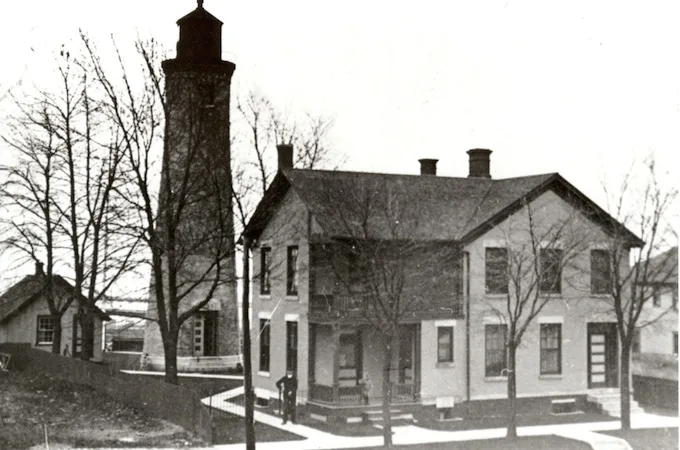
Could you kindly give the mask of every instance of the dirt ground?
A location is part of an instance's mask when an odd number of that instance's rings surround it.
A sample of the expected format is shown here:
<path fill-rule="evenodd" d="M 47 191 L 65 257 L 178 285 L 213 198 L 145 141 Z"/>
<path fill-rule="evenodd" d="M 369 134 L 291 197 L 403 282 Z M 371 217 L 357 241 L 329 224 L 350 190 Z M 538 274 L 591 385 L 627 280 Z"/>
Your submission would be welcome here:
<path fill-rule="evenodd" d="M 137 447 L 141 446 L 192 447 L 206 445 L 198 437 L 169 422 L 150 417 L 142 412 L 126 406 L 86 386 L 77 385 L 45 375 L 33 376 L 20 372 L 0 372 L 0 449 L 11 449 L 44 448 L 46 435 L 51 448 L 92 447 Z"/>

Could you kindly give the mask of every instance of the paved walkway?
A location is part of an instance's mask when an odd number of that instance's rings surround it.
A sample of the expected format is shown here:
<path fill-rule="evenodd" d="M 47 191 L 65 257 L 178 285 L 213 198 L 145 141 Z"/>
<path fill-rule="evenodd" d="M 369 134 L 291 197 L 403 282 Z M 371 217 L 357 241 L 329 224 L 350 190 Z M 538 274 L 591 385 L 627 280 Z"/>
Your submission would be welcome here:
<path fill-rule="evenodd" d="M 256 410 L 254 414 L 255 421 L 299 435 L 302 440 L 277 442 L 257 443 L 257 449 L 305 450 L 320 449 L 331 449 L 382 446 L 382 436 L 358 437 L 338 436 L 306 426 L 297 424 L 282 425 L 280 417 L 270 415 Z M 595 432 L 620 429 L 620 421 L 599 422 L 519 427 L 518 432 L 519 436 L 556 435 L 588 443 L 595 450 L 632 450 L 627 442 L 619 438 Z M 426 429 L 415 425 L 393 426 L 393 441 L 395 445 L 418 444 L 500 438 L 505 437 L 506 429 L 501 428 L 455 431 L 442 431 Z M 243 386 L 202 400 L 206 404 L 241 416 L 245 416 L 245 408 L 228 401 L 243 393 Z M 633 428 L 648 428 L 677 427 L 680 423 L 679 418 L 642 413 L 633 415 L 631 419 Z M 219 445 L 211 447 L 217 450 L 244 449 L 244 443 L 239 444 Z"/>
<path fill-rule="evenodd" d="M 178 373 L 178 377 L 201 378 L 222 379 L 239 380 L 243 380 L 243 375 L 224 375 L 220 374 L 198 373 Z M 160 376 L 164 376 L 165 372 L 151 371 L 127 370 L 120 370 L 122 372 L 130 374 L 149 375 Z"/>

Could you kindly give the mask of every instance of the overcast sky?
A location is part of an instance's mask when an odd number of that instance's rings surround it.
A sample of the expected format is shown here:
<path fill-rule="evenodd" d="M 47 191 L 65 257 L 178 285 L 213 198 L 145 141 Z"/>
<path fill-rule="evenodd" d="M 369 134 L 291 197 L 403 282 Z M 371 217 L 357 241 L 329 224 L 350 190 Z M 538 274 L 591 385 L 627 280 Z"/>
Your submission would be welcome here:
<path fill-rule="evenodd" d="M 615 183 L 634 160 L 654 151 L 663 167 L 673 171 L 680 145 L 680 5 L 679 1 L 482 1 L 428 1 L 205 0 L 205 8 L 223 21 L 223 55 L 237 64 L 233 89 L 258 88 L 278 105 L 335 117 L 333 145 L 348 158 L 342 169 L 418 174 L 418 158 L 438 158 L 440 175 L 467 176 L 467 150 L 476 147 L 492 148 L 491 173 L 496 178 L 557 171 L 600 204 L 604 203 L 600 181 L 604 175 Z M 101 40 L 114 33 L 120 47 L 130 46 L 135 35 L 152 36 L 173 49 L 179 33 L 174 22 L 197 6 L 192 0 L 95 1 L 73 0 L 3 1 L 0 17 L 1 62 L 0 92 L 21 78 L 25 83 L 39 72 L 50 52 L 76 35 L 79 27 Z"/>

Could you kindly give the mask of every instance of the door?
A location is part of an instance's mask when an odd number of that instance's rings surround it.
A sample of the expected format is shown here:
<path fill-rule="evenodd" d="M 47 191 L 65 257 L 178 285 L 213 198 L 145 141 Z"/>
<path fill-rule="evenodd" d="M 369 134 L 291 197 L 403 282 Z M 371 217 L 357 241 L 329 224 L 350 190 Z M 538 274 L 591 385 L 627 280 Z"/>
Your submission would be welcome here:
<path fill-rule="evenodd" d="M 592 389 L 597 388 L 618 387 L 618 344 L 616 330 L 616 324 L 612 323 L 588 323 L 588 347 L 587 351 L 588 357 L 588 387 Z"/>
<path fill-rule="evenodd" d="M 286 369 L 291 371 L 295 374 L 297 374 L 298 338 L 298 321 L 286 321 Z"/>
<path fill-rule="evenodd" d="M 218 317 L 216 311 L 207 311 L 198 313 L 194 316 L 193 339 L 193 356 L 216 356 L 217 352 L 217 323 Z"/>
<path fill-rule="evenodd" d="M 72 345 L 71 354 L 75 357 L 80 357 L 82 342 L 82 336 L 80 322 L 80 316 L 77 314 L 73 314 L 72 339 Z"/>
<path fill-rule="evenodd" d="M 193 346 L 194 344 L 193 353 L 196 356 L 204 356 L 204 335 L 205 327 L 204 316 L 201 314 L 199 314 L 194 317 L 194 331 L 193 335 L 194 339 Z"/>

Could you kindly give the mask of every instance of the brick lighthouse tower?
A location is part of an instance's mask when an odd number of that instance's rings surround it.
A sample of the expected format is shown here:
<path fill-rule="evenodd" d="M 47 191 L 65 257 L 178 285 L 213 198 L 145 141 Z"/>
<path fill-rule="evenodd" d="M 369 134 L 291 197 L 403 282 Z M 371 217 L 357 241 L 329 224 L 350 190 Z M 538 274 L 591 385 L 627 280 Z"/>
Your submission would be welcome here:
<path fill-rule="evenodd" d="M 232 202 L 230 155 L 230 83 L 236 65 L 221 58 L 221 21 L 204 9 L 202 0 L 198 0 L 197 8 L 177 21 L 180 34 L 175 58 L 163 61 L 162 66 L 165 76 L 165 145 L 158 215 L 159 228 L 164 244 L 164 264 L 174 264 L 177 281 L 170 280 L 171 271 L 164 275 L 164 292 L 176 286 L 179 315 L 191 314 L 180 329 L 177 348 L 178 370 L 218 368 L 201 366 L 206 357 L 239 354 Z M 144 351 L 151 356 L 150 361 L 159 361 L 165 352 L 157 322 L 149 322 L 145 331 Z M 149 306 L 149 316 L 158 317 L 153 285 Z M 170 296 L 166 295 L 166 304 L 170 302 Z"/>

